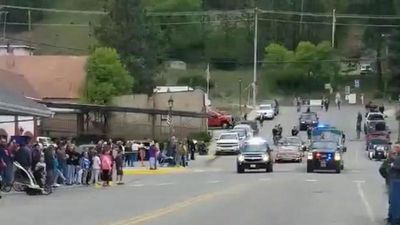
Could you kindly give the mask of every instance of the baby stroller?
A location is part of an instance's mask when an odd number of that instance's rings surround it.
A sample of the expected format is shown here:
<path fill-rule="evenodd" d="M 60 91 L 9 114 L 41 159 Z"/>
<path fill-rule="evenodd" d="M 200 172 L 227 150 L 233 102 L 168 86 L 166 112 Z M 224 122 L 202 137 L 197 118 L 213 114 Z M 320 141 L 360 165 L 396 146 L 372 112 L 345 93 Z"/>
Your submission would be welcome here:
<path fill-rule="evenodd" d="M 171 156 L 167 156 L 164 151 L 159 154 L 158 159 L 160 167 L 162 167 L 166 165 L 169 167 L 175 166 L 176 164 L 176 163 L 173 157 Z"/>
<path fill-rule="evenodd" d="M 202 142 L 201 140 L 201 142 L 197 144 L 197 148 L 198 148 L 199 155 L 206 155 L 208 154 L 208 150 L 206 145 L 203 140 Z"/>
<path fill-rule="evenodd" d="M 24 191 L 29 195 L 34 195 L 41 194 L 45 193 L 44 189 L 38 185 L 38 184 L 34 176 L 17 162 L 14 162 L 14 175 L 13 188 L 17 191 Z"/>

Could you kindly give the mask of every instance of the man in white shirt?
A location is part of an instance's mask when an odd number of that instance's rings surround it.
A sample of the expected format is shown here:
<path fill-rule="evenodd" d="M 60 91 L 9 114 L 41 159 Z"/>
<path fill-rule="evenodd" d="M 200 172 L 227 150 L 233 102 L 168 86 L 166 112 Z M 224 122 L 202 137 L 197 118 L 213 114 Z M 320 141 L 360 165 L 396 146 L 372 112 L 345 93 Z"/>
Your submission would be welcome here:
<path fill-rule="evenodd" d="M 131 156 L 131 159 L 128 164 L 130 165 L 128 166 L 134 167 L 134 162 L 138 161 L 137 160 L 139 148 L 139 144 L 135 141 L 133 141 L 131 146 L 132 152 L 130 158 Z"/>

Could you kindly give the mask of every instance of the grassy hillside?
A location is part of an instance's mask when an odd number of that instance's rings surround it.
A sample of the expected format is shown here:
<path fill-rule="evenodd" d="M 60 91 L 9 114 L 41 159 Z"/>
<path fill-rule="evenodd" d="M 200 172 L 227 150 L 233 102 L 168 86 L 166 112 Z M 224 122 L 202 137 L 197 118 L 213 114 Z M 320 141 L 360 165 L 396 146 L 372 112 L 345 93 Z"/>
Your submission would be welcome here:
<path fill-rule="evenodd" d="M 14 28 L 18 28 L 11 25 L 8 26 L 9 33 L 7 32 L 8 37 L 13 37 L 20 40 L 31 40 L 33 45 L 38 48 L 37 54 L 75 54 L 79 55 L 86 54 L 89 45 L 95 41 L 93 37 L 91 37 L 89 23 L 94 22 L 98 19 L 99 16 L 91 15 L 64 13 L 54 13 L 46 12 L 42 21 L 34 23 L 47 24 L 70 24 L 71 26 L 32 26 L 32 32 L 28 32 L 28 26 L 18 26 L 19 32 L 13 32 Z M 52 8 L 62 9 L 95 10 L 101 10 L 101 1 L 95 0 L 54 0 Z M 84 24 L 88 26 L 81 27 L 72 26 L 77 24 Z"/>

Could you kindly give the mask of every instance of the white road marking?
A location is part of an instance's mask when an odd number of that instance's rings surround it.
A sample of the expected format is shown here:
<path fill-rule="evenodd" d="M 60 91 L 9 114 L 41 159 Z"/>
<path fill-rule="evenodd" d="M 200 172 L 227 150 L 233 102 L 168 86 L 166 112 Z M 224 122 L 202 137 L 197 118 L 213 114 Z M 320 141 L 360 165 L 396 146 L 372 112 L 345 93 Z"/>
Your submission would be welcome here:
<path fill-rule="evenodd" d="M 199 169 L 193 169 L 195 170 L 191 170 L 195 173 L 200 173 L 205 172 L 205 170 Z"/>
<path fill-rule="evenodd" d="M 165 183 L 160 183 L 155 185 L 158 186 L 164 186 L 176 184 L 171 182 L 167 182 Z"/>
<path fill-rule="evenodd" d="M 372 208 L 367 199 L 365 195 L 364 191 L 362 187 L 362 185 L 365 181 L 364 182 L 360 181 L 353 181 L 356 183 L 359 196 L 360 196 L 361 200 L 364 205 L 367 212 L 369 218 L 373 224 L 376 224 L 375 219 Z"/>
<path fill-rule="evenodd" d="M 310 182 L 317 182 L 319 180 L 313 179 L 307 179 L 303 181 Z"/>
<path fill-rule="evenodd" d="M 213 184 L 219 183 L 222 181 L 218 180 L 211 180 L 206 183 Z"/>
<path fill-rule="evenodd" d="M 353 180 L 354 183 L 362 183 L 360 184 L 367 182 L 364 180 Z"/>
<path fill-rule="evenodd" d="M 262 181 L 269 181 L 273 179 L 269 178 L 260 178 L 257 180 Z"/>
<path fill-rule="evenodd" d="M 128 186 L 135 187 L 143 187 L 144 185 L 145 184 L 138 183 L 136 184 L 132 184 Z"/>

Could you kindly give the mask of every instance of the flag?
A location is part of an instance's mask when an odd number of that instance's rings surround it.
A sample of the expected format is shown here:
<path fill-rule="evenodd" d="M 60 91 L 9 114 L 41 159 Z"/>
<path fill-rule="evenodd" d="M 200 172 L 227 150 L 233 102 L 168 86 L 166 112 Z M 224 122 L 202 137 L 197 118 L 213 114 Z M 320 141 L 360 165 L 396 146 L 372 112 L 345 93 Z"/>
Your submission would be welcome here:
<path fill-rule="evenodd" d="M 167 125 L 171 127 L 172 124 L 171 117 L 168 113 L 167 118 Z"/>

